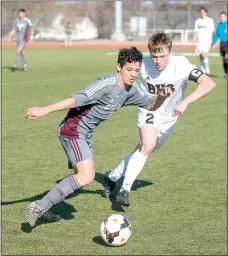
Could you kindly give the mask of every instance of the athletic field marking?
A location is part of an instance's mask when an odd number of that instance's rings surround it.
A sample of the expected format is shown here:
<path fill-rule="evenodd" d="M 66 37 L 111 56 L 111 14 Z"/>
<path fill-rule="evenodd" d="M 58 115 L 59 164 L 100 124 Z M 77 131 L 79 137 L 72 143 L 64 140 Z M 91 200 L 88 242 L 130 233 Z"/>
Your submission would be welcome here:
<path fill-rule="evenodd" d="M 173 52 L 174 55 L 178 55 L 189 56 L 198 56 L 200 55 L 193 53 L 195 52 Z M 108 52 L 104 54 L 107 56 L 117 56 L 118 54 L 118 52 Z M 218 53 L 209 53 L 208 55 L 212 57 L 218 57 L 221 55 Z M 144 56 L 149 56 L 149 53 L 147 52 L 142 52 Z"/>
<path fill-rule="evenodd" d="M 49 82 L 59 80 L 63 80 L 65 79 L 65 75 L 61 76 L 50 77 L 46 78 L 44 76 L 42 80 L 30 80 L 23 82 L 6 82 L 2 81 L 2 85 L 6 86 L 7 85 L 19 85 L 36 84 L 45 83 L 45 87 L 44 85 L 45 88 L 48 81 Z M 68 75 L 68 77 L 71 77 L 76 80 L 77 79 L 81 79 L 88 78 L 89 75 L 77 75 L 73 74 L 75 75 Z M 96 76 L 98 77 L 103 75 L 103 73 L 100 73 Z M 95 74 L 91 74 L 91 76 L 93 75 Z M 73 80 L 72 84 L 74 82 Z M 91 81 L 92 83 L 92 80 Z"/>

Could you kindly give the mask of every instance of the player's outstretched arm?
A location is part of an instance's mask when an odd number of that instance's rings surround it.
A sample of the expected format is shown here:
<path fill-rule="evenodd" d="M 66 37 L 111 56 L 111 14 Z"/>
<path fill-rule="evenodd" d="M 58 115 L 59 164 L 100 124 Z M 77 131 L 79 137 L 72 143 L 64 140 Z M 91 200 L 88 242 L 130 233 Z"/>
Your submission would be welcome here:
<path fill-rule="evenodd" d="M 147 107 L 148 110 L 153 111 L 157 110 L 164 102 L 167 97 L 169 97 L 172 92 L 171 88 L 167 87 L 166 87 L 162 89 L 155 100 Z"/>
<path fill-rule="evenodd" d="M 28 119 L 35 119 L 40 118 L 50 113 L 64 110 L 77 107 L 76 106 L 75 99 L 73 98 L 68 98 L 53 104 L 43 107 L 32 107 L 26 110 L 25 113 L 25 118 Z"/>
<path fill-rule="evenodd" d="M 34 38 L 34 30 L 35 29 L 31 28 L 30 37 L 30 41 L 32 42 Z"/>
<path fill-rule="evenodd" d="M 8 41 L 11 41 L 12 36 L 14 35 L 16 31 L 14 30 L 16 29 L 12 29 L 9 34 L 8 39 Z"/>
<path fill-rule="evenodd" d="M 173 110 L 173 116 L 179 115 L 183 115 L 184 113 L 184 112 L 189 104 L 203 97 L 209 93 L 216 85 L 214 81 L 211 78 L 204 74 L 202 74 L 198 79 L 197 81 L 198 85 L 196 89 L 189 95 L 178 104 Z M 199 70 L 198 72 L 200 72 Z"/>

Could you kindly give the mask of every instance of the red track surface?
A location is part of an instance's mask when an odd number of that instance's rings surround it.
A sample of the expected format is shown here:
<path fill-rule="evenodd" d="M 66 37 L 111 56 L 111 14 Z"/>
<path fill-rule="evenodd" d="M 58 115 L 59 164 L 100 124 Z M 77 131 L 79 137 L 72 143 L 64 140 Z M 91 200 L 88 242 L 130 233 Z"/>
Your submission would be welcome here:
<path fill-rule="evenodd" d="M 116 42 L 107 42 L 91 41 L 89 42 L 74 42 L 72 46 L 69 48 L 82 49 L 119 49 L 125 47 L 135 46 L 141 49 L 143 49 L 147 50 L 147 43 L 137 42 L 126 42 L 122 43 Z M 27 43 L 26 48 L 40 49 L 41 48 L 46 49 L 50 49 L 57 48 L 55 49 L 64 48 L 64 46 L 63 42 L 35 42 L 31 43 Z M 173 49 L 176 50 L 180 50 L 195 49 L 195 45 L 173 45 Z M 15 48 L 17 43 L 13 42 L 2 42 L 2 48 Z"/>

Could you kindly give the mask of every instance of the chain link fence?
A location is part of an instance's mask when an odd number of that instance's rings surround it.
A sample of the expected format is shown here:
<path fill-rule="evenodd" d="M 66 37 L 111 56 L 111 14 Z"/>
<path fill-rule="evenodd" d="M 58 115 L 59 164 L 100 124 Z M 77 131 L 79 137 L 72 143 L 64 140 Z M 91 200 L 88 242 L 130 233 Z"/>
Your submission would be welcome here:
<path fill-rule="evenodd" d="M 12 25 L 17 16 L 18 9 L 25 8 L 27 12 L 27 16 L 31 19 L 34 25 L 36 38 L 38 40 L 61 40 L 64 35 L 64 27 L 68 21 L 73 25 L 73 40 L 100 38 L 101 39 L 110 39 L 111 36 L 115 29 L 115 1 L 88 1 L 40 2 L 26 1 L 28 2 L 2 2 L 2 39 L 5 40 L 12 27 Z M 123 1 L 123 25 L 122 30 L 128 40 L 134 40 L 147 39 L 154 31 L 175 30 L 189 30 L 194 29 L 194 22 L 199 16 L 199 8 L 203 5 L 208 8 L 210 17 L 212 17 L 217 24 L 219 17 L 219 12 L 227 10 L 227 1 L 188 1 L 181 0 L 177 1 L 167 1 L 163 2 L 159 1 Z M 46 35 L 42 37 L 41 32 Z M 47 37 L 49 32 L 49 38 Z"/>

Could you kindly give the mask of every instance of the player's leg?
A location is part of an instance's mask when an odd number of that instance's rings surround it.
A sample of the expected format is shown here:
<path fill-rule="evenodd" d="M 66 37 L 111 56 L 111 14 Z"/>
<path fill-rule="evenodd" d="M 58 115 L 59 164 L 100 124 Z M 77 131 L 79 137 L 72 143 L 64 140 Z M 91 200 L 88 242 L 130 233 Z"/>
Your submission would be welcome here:
<path fill-rule="evenodd" d="M 64 43 L 65 47 L 68 47 L 68 34 L 66 34 Z"/>
<path fill-rule="evenodd" d="M 18 41 L 17 44 L 16 55 L 15 57 L 13 66 L 11 70 L 14 71 L 17 69 L 18 64 L 20 60 L 23 49 L 23 47 L 22 42 Z"/>
<path fill-rule="evenodd" d="M 201 49 L 201 56 L 202 64 L 204 68 L 206 74 L 210 74 L 209 60 L 208 55 L 208 54 L 210 50 L 211 45 L 209 41 L 209 43 L 207 42 L 202 42 Z"/>
<path fill-rule="evenodd" d="M 208 53 L 209 52 L 202 52 L 201 55 L 203 64 L 205 71 L 206 74 L 210 74 L 209 62 Z"/>
<path fill-rule="evenodd" d="M 65 198 L 81 188 L 82 187 L 88 185 L 93 181 L 95 174 L 95 168 L 93 158 L 90 147 L 86 141 L 81 139 L 70 139 L 60 138 L 61 143 L 74 170 L 74 174 L 69 175 L 62 180 L 53 188 L 41 199 L 30 204 L 29 205 L 27 211 L 27 219 L 29 224 L 33 227 L 35 224 L 37 219 L 46 212 L 54 205 L 64 200 Z"/>
<path fill-rule="evenodd" d="M 228 66 L 228 53 L 226 53 L 223 58 L 223 65 L 225 74 L 225 78 L 227 78 Z"/>
<path fill-rule="evenodd" d="M 225 77 L 227 77 L 228 63 L 228 48 L 227 43 L 220 43 L 220 53 L 222 57 L 223 63 L 223 65 Z"/>
<path fill-rule="evenodd" d="M 69 46 L 72 46 L 72 34 L 70 34 L 69 37 Z"/>
<path fill-rule="evenodd" d="M 23 71 L 27 71 L 27 59 L 25 55 L 25 44 L 24 47 L 21 53 L 21 58 Z"/>
<path fill-rule="evenodd" d="M 131 161 L 134 157 L 134 154 L 132 157 L 129 162 L 125 175 L 125 176 L 122 187 L 121 187 L 119 195 L 117 195 L 116 201 L 122 205 L 129 205 L 129 200 L 128 198 L 131 187 L 137 177 L 142 170 L 145 164 L 147 157 L 154 151 L 159 149 L 165 142 L 168 138 L 172 132 L 175 126 L 176 120 L 172 120 L 169 122 L 162 123 L 159 125 L 159 129 L 155 127 L 152 125 L 146 125 L 140 129 L 140 133 L 141 143 L 142 145 L 140 150 L 139 151 L 144 157 L 139 158 L 135 157 L 135 162 Z M 136 161 L 137 160 L 139 164 L 137 166 Z M 135 164 L 136 166 L 132 165 Z"/>
<path fill-rule="evenodd" d="M 155 127 L 151 125 L 144 125 L 144 126 L 140 128 L 140 145 L 139 147 L 134 153 L 131 157 L 128 163 L 124 177 L 123 183 L 121 187 L 120 191 L 116 198 L 116 201 L 122 205 L 127 206 L 129 206 L 129 199 L 128 199 L 131 188 L 136 178 L 142 170 L 145 164 L 148 157 L 150 156 L 154 149 L 157 141 L 158 129 Z"/>
<path fill-rule="evenodd" d="M 106 172 L 104 176 L 104 188 L 101 194 L 103 196 L 101 197 L 109 198 L 112 196 L 112 192 L 114 191 L 117 180 L 123 176 L 125 172 L 129 161 L 136 149 L 138 149 L 138 145 L 137 145 L 135 150 L 134 151 L 129 153 L 119 164 L 114 170 Z"/>
<path fill-rule="evenodd" d="M 195 52 L 196 52 L 198 56 L 199 54 L 200 64 L 200 68 L 203 73 L 207 72 L 205 70 L 202 54 L 201 56 L 202 52 L 202 43 L 199 42 L 198 44 Z"/>
<path fill-rule="evenodd" d="M 134 150 L 127 155 L 120 163 L 115 169 L 110 172 L 106 172 L 105 174 L 104 181 L 104 190 L 103 190 L 101 195 L 104 197 L 108 198 L 112 195 L 112 191 L 114 190 L 117 180 L 122 176 L 124 176 L 125 171 L 126 172 L 128 164 L 130 160 L 133 155 L 136 156 L 135 153 L 139 148 L 141 144 L 139 143 Z M 146 122 L 148 118 L 148 111 L 145 109 L 137 109 L 137 125 L 139 128 L 145 125 Z"/>

